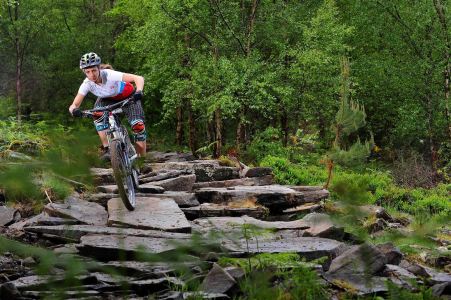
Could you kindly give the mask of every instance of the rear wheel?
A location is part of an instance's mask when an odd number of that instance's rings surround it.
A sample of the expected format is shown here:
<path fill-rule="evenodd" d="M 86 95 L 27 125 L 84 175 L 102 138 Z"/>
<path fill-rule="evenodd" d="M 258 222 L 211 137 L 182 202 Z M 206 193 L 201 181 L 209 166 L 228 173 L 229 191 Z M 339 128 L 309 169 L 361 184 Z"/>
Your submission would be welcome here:
<path fill-rule="evenodd" d="M 123 146 L 119 140 L 113 140 L 110 144 L 111 158 L 111 162 L 113 170 L 114 177 L 118 188 L 119 194 L 125 206 L 129 210 L 134 210 L 136 204 L 134 183 L 131 164 L 129 160 L 126 156 L 126 151 L 124 151 Z"/>

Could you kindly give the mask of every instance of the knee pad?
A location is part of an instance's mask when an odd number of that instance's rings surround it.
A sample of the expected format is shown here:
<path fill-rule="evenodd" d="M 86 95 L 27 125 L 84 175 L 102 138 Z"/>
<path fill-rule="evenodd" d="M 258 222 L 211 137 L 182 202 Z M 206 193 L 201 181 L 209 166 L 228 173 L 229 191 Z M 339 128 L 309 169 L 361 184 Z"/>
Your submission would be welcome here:
<path fill-rule="evenodd" d="M 146 135 L 145 125 L 143 121 L 141 120 L 136 120 L 130 124 L 133 132 L 134 138 L 135 136 L 135 141 L 145 141 L 146 139 L 147 133 Z"/>

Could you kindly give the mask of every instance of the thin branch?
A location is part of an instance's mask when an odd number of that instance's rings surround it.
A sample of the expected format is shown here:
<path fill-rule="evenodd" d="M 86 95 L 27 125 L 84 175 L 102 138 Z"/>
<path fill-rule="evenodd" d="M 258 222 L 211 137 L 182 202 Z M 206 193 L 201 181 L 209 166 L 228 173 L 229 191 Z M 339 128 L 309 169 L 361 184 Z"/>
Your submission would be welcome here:
<path fill-rule="evenodd" d="M 225 18 L 220 8 L 217 0 L 212 0 L 213 4 L 214 3 L 221 18 L 224 22 L 226 26 L 231 33 L 234 38 L 235 38 L 244 54 L 246 54 L 246 51 L 241 41 L 236 35 L 232 28 L 231 28 L 229 24 Z"/>
<path fill-rule="evenodd" d="M 64 22 L 66 26 L 66 27 L 70 33 L 72 32 L 70 27 L 67 21 L 67 17 L 65 13 L 63 11 Z"/>
<path fill-rule="evenodd" d="M 46 189 L 44 189 L 45 195 L 46 195 L 48 200 L 49 200 L 49 202 L 53 204 L 53 203 Z"/>
<path fill-rule="evenodd" d="M 206 35 L 205 35 L 194 30 L 179 20 L 168 11 L 164 6 L 165 5 L 161 5 L 161 7 L 167 16 L 177 22 L 185 28 L 187 29 L 196 35 L 198 35 L 202 38 L 212 47 L 213 47 L 213 45 Z"/>
<path fill-rule="evenodd" d="M 379 1 L 375 2 L 380 6 L 396 21 L 409 32 L 408 34 L 404 33 L 402 34 L 404 39 L 406 43 L 410 44 L 414 51 L 420 58 L 424 58 L 424 56 L 422 52 L 416 43 L 412 38 L 411 35 L 413 31 L 404 21 L 401 17 L 399 11 L 396 7 L 397 6 L 394 7 L 395 11 L 395 12 L 392 11 L 386 6 Z"/>
<path fill-rule="evenodd" d="M 78 182 L 68 178 L 62 176 L 57 174 L 54 174 L 55 176 L 76 186 L 76 187 L 85 188 L 86 188 L 86 185 L 84 183 Z"/>

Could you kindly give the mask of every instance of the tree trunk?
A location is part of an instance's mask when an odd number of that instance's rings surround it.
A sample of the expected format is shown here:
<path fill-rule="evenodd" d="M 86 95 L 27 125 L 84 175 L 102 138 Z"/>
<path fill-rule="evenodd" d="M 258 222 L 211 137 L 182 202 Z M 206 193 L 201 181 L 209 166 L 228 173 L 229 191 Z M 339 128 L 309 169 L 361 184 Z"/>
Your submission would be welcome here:
<path fill-rule="evenodd" d="M 22 103 L 21 92 L 22 86 L 21 79 L 22 63 L 20 59 L 20 57 L 17 58 L 16 69 L 16 91 L 17 111 L 17 119 L 18 123 L 21 123 L 22 109 Z"/>
<path fill-rule="evenodd" d="M 197 157 L 196 153 L 197 147 L 196 133 L 196 129 L 195 118 L 194 113 L 192 109 L 191 103 L 189 101 L 188 106 L 188 112 L 189 132 L 189 146 L 192 153 Z"/>
<path fill-rule="evenodd" d="M 432 53 L 432 49 L 429 49 L 426 54 L 426 57 L 428 60 L 429 65 L 424 73 L 426 91 L 425 92 L 425 100 L 427 115 L 427 126 L 428 136 L 430 164 L 433 170 L 436 170 L 436 162 L 437 158 L 435 149 L 434 144 L 433 121 L 433 106 L 434 108 L 433 97 L 431 87 L 432 74 L 434 66 L 433 62 Z M 431 41 L 432 25 L 427 27 L 426 33 L 425 40 Z"/>
<path fill-rule="evenodd" d="M 321 112 L 317 112 L 317 120 L 319 132 L 319 136 L 322 141 L 325 141 L 326 139 L 326 122 L 324 117 L 322 113 Z"/>
<path fill-rule="evenodd" d="M 251 9 L 251 13 L 249 17 L 248 26 L 247 38 L 246 47 L 246 52 L 247 56 L 249 56 L 251 51 L 252 33 L 253 33 L 256 16 L 256 12 L 259 4 L 259 0 L 253 0 Z"/>
<path fill-rule="evenodd" d="M 441 0 L 433 0 L 433 3 L 444 35 L 446 44 L 445 59 L 446 63 L 444 73 L 444 80 L 445 102 L 445 117 L 447 121 L 448 137 L 451 142 L 451 113 L 449 107 L 450 82 L 451 68 L 450 64 L 451 46 L 451 42 L 449 36 L 447 22 L 444 9 Z"/>
<path fill-rule="evenodd" d="M 288 142 L 289 127 L 288 126 L 288 117 L 286 109 L 282 107 L 282 112 L 280 120 L 280 123 L 283 134 L 283 146 L 286 147 Z"/>
<path fill-rule="evenodd" d="M 451 72 L 449 62 L 448 65 L 445 70 L 444 74 L 445 80 L 444 88 L 445 92 L 445 114 L 447 122 L 448 130 L 448 137 L 451 142 L 451 114 L 449 109 L 449 105 L 450 83 L 450 74 Z"/>
<path fill-rule="evenodd" d="M 214 157 L 217 158 L 221 156 L 222 152 L 222 120 L 221 113 L 220 108 L 216 109 L 214 113 L 215 125 L 215 138 Z"/>
<path fill-rule="evenodd" d="M 14 40 L 15 53 L 16 65 L 15 79 L 16 83 L 16 89 L 17 117 L 17 121 L 21 124 L 22 106 L 22 100 L 21 96 L 22 92 L 22 85 L 21 78 L 22 80 L 22 75 L 23 49 L 21 49 L 20 41 L 18 37 L 16 32 Z M 11 23 L 16 23 L 19 19 L 19 2 L 14 1 L 9 7 L 8 5 L 10 19 Z M 12 13 L 11 8 L 13 4 L 14 11 Z"/>
<path fill-rule="evenodd" d="M 176 131 L 176 142 L 178 146 L 181 146 L 183 143 L 183 113 L 182 106 L 179 106 L 176 111 L 177 120 Z"/>

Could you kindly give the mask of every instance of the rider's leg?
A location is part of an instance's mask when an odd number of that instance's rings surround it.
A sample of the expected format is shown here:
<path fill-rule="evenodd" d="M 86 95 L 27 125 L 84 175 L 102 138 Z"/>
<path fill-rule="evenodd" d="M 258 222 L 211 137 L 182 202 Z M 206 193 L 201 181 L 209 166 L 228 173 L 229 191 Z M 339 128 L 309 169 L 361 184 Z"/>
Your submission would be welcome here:
<path fill-rule="evenodd" d="M 137 141 L 134 145 L 137 152 L 140 157 L 144 157 L 146 153 L 146 141 Z"/>
<path fill-rule="evenodd" d="M 136 151 L 140 157 L 144 157 L 146 153 L 146 138 L 147 136 L 144 119 L 144 112 L 141 103 L 141 101 L 137 101 L 124 108 L 126 114 L 132 130 L 134 137 L 135 143 L 135 147 Z"/>
<path fill-rule="evenodd" d="M 106 134 L 107 131 L 105 130 L 101 130 L 103 131 L 97 131 L 97 132 L 99 136 L 103 147 L 106 148 L 108 147 L 108 142 Z"/>
<path fill-rule="evenodd" d="M 143 121 L 139 119 L 130 122 L 134 137 L 135 141 L 135 147 L 136 151 L 140 157 L 144 157 L 146 153 L 146 134 L 145 125 Z"/>
<path fill-rule="evenodd" d="M 108 145 L 109 147 L 108 142 L 106 134 L 109 127 L 108 119 L 108 115 L 104 114 L 103 116 L 94 120 L 94 123 L 102 144 L 102 150 L 101 159 L 104 160 L 108 161 L 110 159 L 110 155 Z M 100 98 L 99 97 L 95 103 L 94 108 L 100 107 L 102 106 L 109 105 L 107 101 Z"/>

